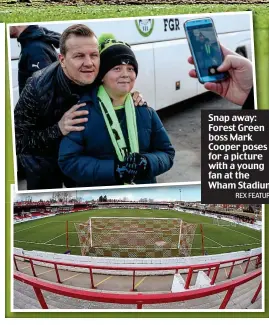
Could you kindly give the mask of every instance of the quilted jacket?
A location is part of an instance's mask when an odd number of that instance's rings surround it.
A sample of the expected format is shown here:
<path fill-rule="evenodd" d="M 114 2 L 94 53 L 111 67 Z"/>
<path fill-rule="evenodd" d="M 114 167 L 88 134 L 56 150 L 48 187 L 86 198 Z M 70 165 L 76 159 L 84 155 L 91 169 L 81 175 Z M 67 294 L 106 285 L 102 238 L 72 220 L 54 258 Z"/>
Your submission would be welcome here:
<path fill-rule="evenodd" d="M 82 93 L 92 86 L 81 87 L 72 85 L 64 74 L 62 69 L 57 61 L 44 69 L 36 72 L 28 81 L 23 91 L 15 108 L 14 114 L 16 147 L 17 155 L 24 154 L 43 156 L 50 156 L 57 157 L 59 146 L 62 136 L 61 132 L 58 126 L 58 122 L 66 111 L 70 109 L 73 105 L 77 103 Z"/>
<path fill-rule="evenodd" d="M 68 177 L 74 180 L 78 186 L 95 186 L 118 185 L 114 175 L 116 154 L 107 129 L 96 95 L 97 89 L 93 89 L 91 94 L 81 97 L 80 102 L 86 102 L 88 105 L 82 108 L 89 110 L 88 122 L 84 123 L 85 129 L 81 132 L 72 132 L 63 138 L 60 146 L 59 155 L 59 165 L 63 173 Z M 167 133 L 155 110 L 145 105 L 136 107 L 136 115 L 139 145 L 139 152 L 147 157 L 149 164 L 149 174 L 143 179 L 136 179 L 134 183 L 141 184 L 156 183 L 156 176 L 166 172 L 172 167 L 175 151 L 171 143 Z M 121 127 L 125 138 L 128 142 L 128 135 L 125 114 L 121 122 Z"/>

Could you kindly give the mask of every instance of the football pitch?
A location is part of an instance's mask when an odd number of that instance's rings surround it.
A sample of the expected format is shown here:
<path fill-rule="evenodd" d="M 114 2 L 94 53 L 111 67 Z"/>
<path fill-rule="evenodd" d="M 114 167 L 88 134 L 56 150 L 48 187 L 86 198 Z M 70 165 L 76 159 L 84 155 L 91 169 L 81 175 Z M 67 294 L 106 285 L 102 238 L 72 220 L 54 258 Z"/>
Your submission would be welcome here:
<path fill-rule="evenodd" d="M 67 237 L 68 239 L 68 248 L 72 254 L 81 255 L 81 250 L 78 235 L 75 228 L 75 224 L 84 223 L 93 217 L 103 218 L 103 224 L 99 231 L 99 235 L 107 230 L 110 222 L 112 218 L 120 218 L 129 217 L 145 219 L 162 218 L 178 218 L 188 223 L 197 224 L 192 247 L 192 256 L 202 255 L 202 237 L 200 229 L 200 225 L 202 224 L 204 236 L 204 247 L 206 254 L 210 255 L 252 249 L 252 248 L 261 247 L 261 232 L 245 227 L 233 224 L 229 222 L 221 220 L 216 225 L 216 219 L 210 218 L 205 216 L 170 210 L 163 210 L 123 209 L 99 209 L 73 213 L 63 214 L 14 225 L 14 247 L 22 248 L 26 250 L 35 250 L 59 253 L 65 253 L 67 250 Z M 164 228 L 167 227 L 167 221 L 163 220 Z M 68 233 L 66 230 L 66 221 L 68 221 Z M 119 220 L 119 230 L 121 223 Z"/>

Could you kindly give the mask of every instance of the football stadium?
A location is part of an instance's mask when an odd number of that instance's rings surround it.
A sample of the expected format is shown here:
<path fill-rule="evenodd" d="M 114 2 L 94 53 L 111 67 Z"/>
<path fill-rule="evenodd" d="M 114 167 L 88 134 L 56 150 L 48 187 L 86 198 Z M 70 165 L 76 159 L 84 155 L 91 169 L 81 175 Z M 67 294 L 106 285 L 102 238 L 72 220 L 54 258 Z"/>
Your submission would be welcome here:
<path fill-rule="evenodd" d="M 168 247 L 173 251 L 170 256 L 181 256 L 178 251 L 180 236 L 181 222 L 189 228 L 188 233 L 190 244 L 188 256 L 202 255 L 204 250 L 208 254 L 217 254 L 256 248 L 261 246 L 261 232 L 245 226 L 231 222 L 226 217 L 211 218 L 199 213 L 195 214 L 193 209 L 181 208 L 179 212 L 173 208 L 169 208 L 169 203 L 153 204 L 138 204 L 125 202 L 115 204 L 100 202 L 95 208 L 88 204 L 51 206 L 51 211 L 40 205 L 31 208 L 29 213 L 24 212 L 24 218 L 15 215 L 16 221 L 35 216 L 40 216 L 40 210 L 44 218 L 37 218 L 30 222 L 16 223 L 14 227 L 14 245 L 29 250 L 39 250 L 58 253 L 69 251 L 73 254 L 80 255 L 83 248 L 83 238 L 88 234 L 89 238 L 86 244 L 93 249 L 89 254 L 93 256 L 102 250 L 106 250 L 108 255 L 110 249 L 112 255 L 122 251 L 122 257 L 129 257 L 123 252 L 137 248 L 138 257 L 155 257 L 156 256 L 146 256 L 146 251 L 161 251 Z M 54 217 L 48 218 L 52 211 L 56 211 Z M 138 250 L 142 251 L 140 255 Z M 143 256 L 143 248 L 145 253 Z"/>
<path fill-rule="evenodd" d="M 194 309 L 262 309 L 261 286 L 262 237 L 261 226 L 261 206 L 225 205 L 203 205 L 198 202 L 169 202 L 110 200 L 106 196 L 94 201 L 79 201 L 74 198 L 44 201 L 23 201 L 14 203 L 14 309 L 21 309 L 135 309 Z M 21 294 L 26 295 L 28 299 L 17 299 Z"/>

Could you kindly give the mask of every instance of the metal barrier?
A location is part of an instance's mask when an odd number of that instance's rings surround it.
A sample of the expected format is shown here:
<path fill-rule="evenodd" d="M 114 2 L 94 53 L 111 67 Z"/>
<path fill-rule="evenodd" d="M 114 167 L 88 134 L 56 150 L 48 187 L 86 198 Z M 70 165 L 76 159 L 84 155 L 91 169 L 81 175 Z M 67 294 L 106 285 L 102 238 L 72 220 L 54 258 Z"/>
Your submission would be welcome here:
<path fill-rule="evenodd" d="M 57 283 L 49 283 L 43 280 L 38 279 L 31 276 L 19 273 L 14 273 L 14 279 L 22 282 L 33 287 L 38 300 L 43 309 L 49 309 L 41 290 L 44 290 L 56 294 L 79 299 L 91 301 L 120 304 L 135 304 L 138 309 L 142 309 L 142 305 L 149 304 L 170 303 L 190 300 L 205 297 L 227 291 L 221 304 L 219 309 L 225 309 L 236 287 L 244 284 L 256 278 L 262 274 L 262 270 L 257 270 L 245 275 L 239 277 L 239 278 L 231 280 L 225 283 L 218 284 L 211 287 L 187 291 L 178 293 L 156 294 L 143 294 L 139 293 L 135 294 L 121 294 L 98 292 L 83 290 L 75 288 L 71 288 Z M 262 283 L 261 281 L 254 295 L 251 300 L 251 304 L 255 302 L 261 289 Z"/>
<path fill-rule="evenodd" d="M 130 271 L 132 271 L 133 276 L 132 287 L 131 291 L 135 291 L 135 283 L 136 271 L 161 271 L 174 270 L 176 274 L 180 270 L 184 269 L 188 269 L 187 278 L 185 284 L 185 289 L 189 289 L 190 284 L 192 279 L 193 271 L 206 270 L 209 277 L 212 270 L 214 271 L 210 284 L 214 285 L 220 268 L 222 264 L 231 264 L 229 273 L 227 278 L 230 279 L 236 262 L 247 261 L 246 268 L 245 266 L 244 274 L 246 274 L 249 266 L 250 260 L 253 259 L 256 261 L 256 269 L 261 262 L 261 254 L 259 254 L 247 257 L 218 262 L 203 264 L 180 266 L 151 267 L 133 267 L 111 266 L 101 266 L 86 264 L 82 264 L 65 262 L 61 262 L 30 257 L 22 255 L 14 254 L 13 257 L 15 267 L 18 272 L 19 270 L 17 263 L 16 258 L 21 258 L 25 260 L 29 260 L 31 267 L 33 275 L 37 277 L 35 270 L 33 261 L 41 262 L 54 265 L 58 283 L 62 283 L 60 277 L 58 270 L 58 266 L 65 266 L 81 268 L 85 268 L 89 270 L 90 278 L 90 286 L 93 290 L 95 288 L 94 283 L 93 269 L 96 270 Z"/>

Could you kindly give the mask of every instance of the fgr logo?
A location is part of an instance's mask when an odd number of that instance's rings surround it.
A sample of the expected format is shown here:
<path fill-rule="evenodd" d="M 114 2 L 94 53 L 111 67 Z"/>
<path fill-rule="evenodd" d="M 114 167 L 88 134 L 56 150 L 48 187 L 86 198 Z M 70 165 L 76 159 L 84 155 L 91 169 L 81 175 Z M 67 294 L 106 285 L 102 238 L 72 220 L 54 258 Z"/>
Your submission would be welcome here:
<path fill-rule="evenodd" d="M 154 26 L 154 19 L 139 19 L 135 21 L 135 23 L 139 33 L 143 36 L 146 37 L 150 36 L 153 30 Z"/>
<path fill-rule="evenodd" d="M 165 19 L 163 20 L 164 24 L 164 32 L 167 32 L 168 28 L 171 31 L 175 31 L 180 30 L 180 23 L 178 18 L 173 18 L 169 19 Z"/>

